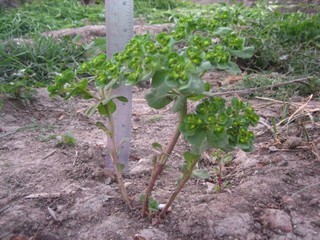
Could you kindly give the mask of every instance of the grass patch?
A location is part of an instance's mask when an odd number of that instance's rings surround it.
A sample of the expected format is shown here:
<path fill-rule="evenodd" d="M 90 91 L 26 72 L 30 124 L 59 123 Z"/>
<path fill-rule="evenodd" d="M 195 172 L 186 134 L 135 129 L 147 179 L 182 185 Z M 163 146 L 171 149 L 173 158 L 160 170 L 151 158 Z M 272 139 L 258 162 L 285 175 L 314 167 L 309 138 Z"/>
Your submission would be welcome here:
<path fill-rule="evenodd" d="M 76 45 L 70 38 L 66 38 L 59 40 L 37 36 L 32 39 L 19 41 L 12 39 L 2 43 L 0 46 L 0 93 L 12 97 L 16 97 L 26 99 L 30 98 L 33 94 L 32 87 L 44 87 L 49 83 L 62 71 L 66 69 L 75 67 L 85 59 L 85 52 L 82 46 Z"/>
<path fill-rule="evenodd" d="M 309 75 L 320 76 L 320 13 L 312 14 L 298 12 L 284 13 L 277 8 L 261 5 L 250 8 L 240 4 L 229 5 L 225 4 L 199 5 L 181 1 L 165 0 L 134 0 L 135 8 L 135 16 L 141 17 L 149 23 L 159 23 L 171 21 L 187 16 L 205 16 L 223 26 L 229 26 L 246 39 L 246 45 L 253 45 L 255 49 L 254 58 L 238 61 L 242 69 L 248 72 L 277 72 L 288 75 Z M 78 0 L 50 0 L 46 1 L 34 0 L 15 9 L 0 9 L 0 94 L 22 97 L 26 99 L 32 95 L 31 87 L 44 86 L 51 82 L 58 73 L 68 68 L 72 68 L 86 59 L 97 54 L 96 49 L 90 48 L 94 43 L 86 47 L 76 45 L 69 39 L 63 39 L 58 42 L 48 38 L 40 38 L 37 34 L 44 31 L 99 23 L 104 24 L 104 8 L 103 3 L 86 6 L 82 5 Z M 7 40 L 1 43 L 1 39 L 9 39 L 20 37 L 32 39 L 32 43 Z M 304 89 L 294 89 L 292 92 L 307 93 L 317 88 L 317 81 L 313 87 Z M 264 81 L 269 82 L 265 79 L 261 80 L 253 78 L 249 81 L 257 81 L 256 85 L 260 85 Z M 102 39 L 100 46 L 105 46 Z"/>
<path fill-rule="evenodd" d="M 134 0 L 134 10 L 136 15 L 144 14 L 148 14 L 150 11 L 150 9 L 167 10 L 173 9 L 179 6 L 179 1 L 167 0 L 156 0 L 152 1 L 148 0 Z"/>
<path fill-rule="evenodd" d="M 14 9 L 10 9 L 0 8 L 0 39 L 5 39 L 13 37 L 29 36 L 30 34 L 39 33 L 50 30 L 54 30 L 67 28 L 80 27 L 86 25 L 101 24 L 105 24 L 105 8 L 102 1 L 100 4 L 84 5 L 78 0 L 50 0 L 46 1 L 34 0 L 35 1 L 28 2 Z M 147 16 L 157 12 L 158 10 L 163 11 L 173 9 L 181 5 L 179 1 L 167 0 L 157 0 L 153 1 L 145 0 L 134 0 L 135 17 L 140 15 Z"/>
<path fill-rule="evenodd" d="M 305 82 L 298 82 L 293 84 L 289 84 L 279 87 L 275 90 L 269 90 L 257 91 L 249 95 L 252 96 L 267 96 L 272 97 L 278 99 L 288 99 L 294 96 L 308 96 L 313 94 L 315 98 L 320 97 L 320 78 L 316 77 L 312 77 L 309 81 Z M 244 77 L 240 85 L 242 89 L 255 88 L 270 86 L 280 83 L 287 82 L 288 78 L 281 75 L 277 75 L 273 76 L 269 75 L 254 74 L 250 75 Z"/>
<path fill-rule="evenodd" d="M 85 46 L 80 46 L 76 44 L 69 38 L 65 38 L 58 41 L 50 38 L 39 37 L 39 33 L 48 30 L 53 30 L 99 23 L 104 24 L 105 18 L 105 9 L 103 3 L 87 6 L 83 5 L 77 0 L 60 0 L 56 1 L 52 0 L 45 1 L 33 0 L 13 9 L 0 8 L 0 94 L 23 99 L 27 101 L 34 93 L 32 88 L 45 86 L 49 83 L 61 72 L 66 69 L 75 67 L 84 60 L 90 56 L 94 56 L 97 49 L 96 44 L 99 40 Z M 166 10 L 171 9 L 177 6 L 176 1 L 169 0 L 161 1 L 149 1 L 135 0 L 135 9 L 136 13 L 140 13 L 147 14 L 155 9 L 161 9 Z M 105 45 L 105 40 L 100 45 Z"/>
<path fill-rule="evenodd" d="M 0 39 L 5 39 L 13 37 L 18 37 L 51 30 L 53 30 L 65 28 L 78 27 L 91 24 L 104 23 L 105 19 L 104 12 L 104 5 L 90 5 L 86 6 L 81 4 L 79 0 L 51 0 L 45 1 L 35 0 L 30 3 L 27 3 L 15 9 L 0 9 Z"/>
<path fill-rule="evenodd" d="M 301 75 L 314 74 L 320 73 L 320 62 L 318 57 L 320 53 L 320 14 L 311 15 L 299 12 L 295 13 L 283 13 L 276 11 L 271 11 L 267 9 L 256 8 L 246 11 L 245 22 L 241 25 L 246 28 L 238 28 L 246 38 L 248 43 L 254 45 L 256 50 L 253 58 L 245 62 L 246 68 L 258 71 L 268 71 L 279 72 L 287 74 Z"/>

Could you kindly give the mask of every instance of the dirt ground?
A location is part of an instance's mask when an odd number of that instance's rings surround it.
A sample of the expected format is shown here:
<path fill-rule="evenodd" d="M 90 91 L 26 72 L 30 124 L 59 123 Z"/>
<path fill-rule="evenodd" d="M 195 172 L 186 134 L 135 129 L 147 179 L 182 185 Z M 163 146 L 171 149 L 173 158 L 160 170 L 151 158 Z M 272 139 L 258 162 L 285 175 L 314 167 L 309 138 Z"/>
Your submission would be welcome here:
<path fill-rule="evenodd" d="M 116 182 L 104 175 L 104 162 L 106 139 L 104 133 L 96 128 L 95 123 L 98 117 L 89 118 L 84 114 L 90 103 L 75 99 L 67 102 L 60 98 L 49 98 L 46 89 L 39 89 L 36 96 L 27 107 L 15 100 L 5 100 L 0 116 L 0 240 L 153 240 L 225 239 L 254 240 L 258 239 L 291 240 L 299 239 L 318 240 L 320 235 L 320 105 L 319 101 L 299 98 L 293 99 L 290 105 L 270 99 L 250 99 L 251 103 L 261 118 L 261 122 L 254 130 L 256 135 L 255 150 L 250 153 L 235 150 L 232 163 L 223 169 L 223 179 L 225 187 L 221 194 L 213 190 L 216 185 L 215 165 L 207 156 L 200 162 L 198 168 L 208 168 L 213 176 L 207 180 L 191 179 L 178 197 L 166 219 L 159 219 L 152 217 L 143 220 L 140 215 L 140 196 L 145 190 L 152 168 L 152 161 L 150 156 L 154 153 L 151 146 L 154 141 L 166 144 L 178 117 L 171 113 L 169 108 L 159 111 L 153 110 L 147 106 L 143 96 L 150 90 L 135 88 L 133 100 L 132 134 L 129 170 L 125 175 L 125 180 L 130 197 L 137 207 L 132 212 L 125 206 Z M 189 146 L 180 139 L 153 193 L 153 197 L 161 203 L 165 203 L 179 178 L 183 164 L 182 153 Z M 71 131 L 77 140 L 75 146 L 58 146 L 57 136 L 61 135 Z M 236 78 L 212 74 L 205 79 L 217 83 L 227 83 Z M 287 117 L 292 116 L 291 123 L 275 125 L 287 109 Z M 272 133 L 276 128 L 277 134 Z"/>
<path fill-rule="evenodd" d="M 257 136 L 254 152 L 248 154 L 240 151 L 234 152 L 232 164 L 224 169 L 224 182 L 227 186 L 222 193 L 215 193 L 212 189 L 216 183 L 216 176 L 208 180 L 192 179 L 179 196 L 167 218 L 155 224 L 155 219 L 144 219 L 140 218 L 139 203 L 136 210 L 130 212 L 122 201 L 117 185 L 104 175 L 103 164 L 105 135 L 94 126 L 95 119 L 88 119 L 84 113 L 89 104 L 78 99 L 67 102 L 60 98 L 50 99 L 45 89 L 40 89 L 37 96 L 27 108 L 15 101 L 6 101 L 0 117 L 0 239 L 62 239 L 66 240 L 85 239 L 117 239 L 121 240 L 138 239 L 262 239 L 319 239 L 320 231 L 320 160 L 315 156 L 319 149 L 319 102 L 310 101 L 304 111 L 310 111 L 316 121 L 313 125 L 305 118 L 304 128 L 298 126 L 299 119 L 292 123 L 275 139 L 265 125 L 260 124 L 254 129 Z M 153 153 L 150 146 L 154 141 L 166 143 L 174 126 L 176 116 L 167 109 L 160 111 L 150 109 L 142 97 L 149 89 L 135 89 L 133 103 L 133 128 L 131 146 L 130 168 L 125 178 L 130 196 L 136 203 L 145 188 L 150 175 L 151 163 L 149 156 Z M 181 152 L 189 146 L 181 139 L 156 187 L 153 196 L 161 203 L 165 203 L 179 177 L 182 161 Z M 261 117 L 261 121 L 267 123 L 280 115 L 284 104 L 255 99 L 251 103 Z M 77 140 L 75 147 L 58 147 L 55 137 L 69 131 L 73 133 Z M 206 157 L 197 167 L 206 167 L 214 172 L 215 165 Z M 301 104 L 297 104 L 289 110 L 292 114 Z M 309 139 L 313 144 L 307 142 L 303 130 L 307 131 Z M 12 238 L 19 235 L 27 238 Z"/>

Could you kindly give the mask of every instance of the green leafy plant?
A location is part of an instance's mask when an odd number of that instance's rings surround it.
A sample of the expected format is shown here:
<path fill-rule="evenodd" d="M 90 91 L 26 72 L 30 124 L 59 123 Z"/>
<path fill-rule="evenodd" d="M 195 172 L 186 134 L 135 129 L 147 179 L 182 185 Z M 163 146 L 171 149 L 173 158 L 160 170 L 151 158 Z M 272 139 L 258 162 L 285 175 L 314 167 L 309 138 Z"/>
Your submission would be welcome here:
<path fill-rule="evenodd" d="M 65 132 L 64 134 L 57 136 L 56 137 L 57 141 L 58 139 L 58 144 L 56 145 L 61 146 L 73 146 L 75 145 L 77 141 L 76 138 L 72 132 Z"/>
<path fill-rule="evenodd" d="M 219 149 L 211 153 L 212 159 L 217 165 L 216 171 L 217 179 L 217 184 L 215 188 L 215 191 L 220 193 L 223 189 L 223 168 L 225 165 L 229 165 L 232 161 L 232 156 L 229 151 L 229 153 L 227 153 Z"/>
<path fill-rule="evenodd" d="M 159 212 L 159 206 L 160 206 L 159 202 L 155 199 L 151 197 L 150 197 L 148 201 L 148 217 L 150 218 L 152 217 Z M 140 201 L 143 202 L 145 201 L 145 195 L 141 195 L 140 197 Z"/>
<path fill-rule="evenodd" d="M 320 13 L 315 10 L 313 14 L 304 13 L 300 11 L 294 12 L 284 12 L 279 9 L 269 5 L 265 2 L 264 4 L 257 4 L 249 9 L 242 4 L 223 4 L 197 5 L 190 3 L 180 3 L 178 8 L 171 9 L 166 11 L 161 10 L 149 11 L 144 14 L 144 18 L 151 23 L 168 22 L 175 18 L 183 18 L 189 15 L 198 16 L 205 16 L 219 22 L 220 26 L 228 26 L 233 28 L 236 33 L 241 35 L 246 38 L 248 44 L 255 47 L 255 52 L 252 58 L 243 60 L 238 60 L 238 64 L 244 69 L 255 72 L 266 71 L 279 72 L 287 74 L 294 74 L 298 75 L 311 74 L 317 74 L 320 72 L 318 59 L 319 51 L 319 36 L 320 30 L 318 22 L 320 21 Z"/>
<path fill-rule="evenodd" d="M 224 98 L 210 97 L 211 85 L 201 79 L 205 72 L 216 70 L 238 73 L 240 69 L 235 62 L 238 58 L 246 58 L 252 56 L 254 48 L 245 46 L 245 40 L 227 27 L 220 27 L 220 23 L 214 19 L 208 18 L 183 17 L 179 19 L 171 32 L 158 34 L 154 36 L 148 34 L 136 36 L 130 41 L 122 52 L 116 54 L 108 61 L 104 53 L 83 64 L 77 70 L 68 70 L 55 79 L 55 84 L 48 88 L 52 95 L 61 94 L 67 98 L 79 96 L 85 99 L 93 99 L 96 103 L 86 112 L 89 116 L 97 112 L 107 120 L 107 125 L 99 121 L 96 125 L 114 140 L 114 126 L 112 115 L 116 110 L 115 101 L 127 101 L 126 97 L 113 95 L 112 89 L 117 88 L 120 84 L 135 85 L 152 78 L 151 91 L 145 96 L 150 107 L 157 109 L 161 109 L 172 103 L 172 111 L 178 113 L 179 120 L 166 148 L 158 143 L 152 145 L 160 152 L 154 163 L 154 167 L 144 198 L 142 209 L 142 216 L 149 216 L 149 202 L 153 188 L 179 138 L 181 133 L 191 145 L 191 150 L 183 154 L 187 165 L 176 189 L 166 205 L 161 211 L 160 216 L 164 216 L 172 203 L 192 174 L 194 168 L 202 153 L 208 149 L 217 148 L 229 151 L 235 147 L 239 147 L 247 151 L 251 150 L 254 134 L 247 128 L 257 123 L 258 117 L 248 103 L 244 103 L 240 100 L 235 98 L 228 104 Z M 128 206 L 131 207 L 128 195 L 123 184 L 122 171 L 117 167 L 115 171 L 121 191 Z M 120 148 L 114 142 L 113 147 L 107 150 L 114 164 L 118 166 L 118 152 Z M 194 112 L 188 113 L 187 108 L 189 101 L 201 101 Z M 95 88 L 91 87 L 93 80 Z"/>

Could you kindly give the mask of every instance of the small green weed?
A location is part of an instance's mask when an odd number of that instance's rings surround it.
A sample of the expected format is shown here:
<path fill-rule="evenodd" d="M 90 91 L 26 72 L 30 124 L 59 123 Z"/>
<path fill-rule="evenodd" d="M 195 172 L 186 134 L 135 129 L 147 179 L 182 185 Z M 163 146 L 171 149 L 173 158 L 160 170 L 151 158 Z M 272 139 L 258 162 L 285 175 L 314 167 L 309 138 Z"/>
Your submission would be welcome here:
<path fill-rule="evenodd" d="M 217 178 L 217 184 L 215 188 L 215 192 L 221 192 L 223 188 L 223 167 L 232 163 L 232 155 L 230 152 L 228 153 L 218 149 L 219 150 L 214 151 L 211 156 L 212 156 L 212 160 L 217 164 L 217 166 L 215 170 Z"/>
<path fill-rule="evenodd" d="M 148 203 L 149 212 L 148 217 L 150 218 L 160 210 L 159 206 L 160 206 L 159 202 L 155 199 L 151 197 L 150 196 Z M 141 195 L 140 196 L 140 202 L 142 202 L 142 204 L 145 200 L 145 195 L 143 194 Z"/>
<path fill-rule="evenodd" d="M 56 138 L 58 141 L 57 146 L 61 147 L 62 146 L 73 146 L 75 145 L 77 141 L 75 137 L 72 132 L 67 132 L 63 134 L 56 137 Z"/>
<path fill-rule="evenodd" d="M 3 99 L 0 98 L 0 112 L 2 110 L 4 103 Z"/>
<path fill-rule="evenodd" d="M 215 165 L 214 169 L 201 168 L 193 170 L 192 176 L 196 177 L 197 178 L 206 180 L 215 178 L 216 180 L 216 184 L 213 190 L 217 193 L 220 193 L 227 184 L 223 179 L 223 168 L 232 164 L 233 159 L 232 154 L 232 152 L 227 152 L 220 149 L 214 149 L 210 155 L 210 159 L 210 163 Z"/>

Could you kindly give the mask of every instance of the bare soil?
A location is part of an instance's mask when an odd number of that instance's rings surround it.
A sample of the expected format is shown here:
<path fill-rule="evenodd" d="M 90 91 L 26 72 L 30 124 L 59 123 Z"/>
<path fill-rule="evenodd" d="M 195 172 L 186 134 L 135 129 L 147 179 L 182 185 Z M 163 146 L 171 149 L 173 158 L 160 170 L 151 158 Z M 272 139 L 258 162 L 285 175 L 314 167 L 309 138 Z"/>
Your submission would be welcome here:
<path fill-rule="evenodd" d="M 40 89 L 36 98 L 26 108 L 20 102 L 6 100 L 0 118 L 0 239 L 63 239 L 67 240 L 82 239 L 255 239 L 319 239 L 320 229 L 320 161 L 315 154 L 319 151 L 319 102 L 310 101 L 305 110 L 311 112 L 316 122 L 310 126 L 308 117 L 296 120 L 275 138 L 265 126 L 260 124 L 255 129 L 257 136 L 254 152 L 248 154 L 240 151 L 235 151 L 232 164 L 224 168 L 224 182 L 226 186 L 222 193 L 216 193 L 211 189 L 216 185 L 215 164 L 205 157 L 198 167 L 212 170 L 212 178 L 208 180 L 191 179 L 178 198 L 166 219 L 159 219 L 152 217 L 143 220 L 140 216 L 140 206 L 139 199 L 145 188 L 150 175 L 152 162 L 148 156 L 153 153 L 150 146 L 154 142 L 166 143 L 174 127 L 176 116 L 168 109 L 157 111 L 150 109 L 143 98 L 148 89 L 135 89 L 133 104 L 133 128 L 131 146 L 130 169 L 124 176 L 130 196 L 137 207 L 135 211 L 130 211 L 123 202 L 116 183 L 104 175 L 104 157 L 105 135 L 94 126 L 96 116 L 90 119 L 85 116 L 84 112 L 90 104 L 77 99 L 66 102 L 60 98 L 50 99 L 45 89 Z M 183 162 L 181 152 L 189 147 L 181 138 L 169 162 L 156 187 L 153 196 L 161 203 L 165 203 L 179 178 Z M 283 105 L 263 100 L 252 100 L 252 104 L 261 117 L 261 121 L 269 123 L 280 115 Z M 67 131 L 72 132 L 78 141 L 74 147 L 58 147 L 54 135 L 61 135 Z M 306 123 L 304 129 L 297 124 L 302 120 Z M 298 108 L 291 107 L 290 114 Z M 304 132 L 308 131 L 309 143 Z"/>
<path fill-rule="evenodd" d="M 178 197 L 166 219 L 158 219 L 155 215 L 145 219 L 141 218 L 139 200 L 147 185 L 152 167 L 152 142 L 167 143 L 173 131 L 177 116 L 171 113 L 169 108 L 159 111 L 148 108 L 143 96 L 150 90 L 135 88 L 134 93 L 133 106 L 131 152 L 128 171 L 125 175 L 125 180 L 129 194 L 136 208 L 132 212 L 125 206 L 116 182 L 105 175 L 104 164 L 106 137 L 103 132 L 96 128 L 95 122 L 99 117 L 88 118 L 84 113 L 91 103 L 76 99 L 67 102 L 60 98 L 49 98 L 47 91 L 43 89 L 37 90 L 37 95 L 27 107 L 20 101 L 5 99 L 0 119 L 0 240 L 100 240 L 107 239 L 132 240 L 237 239 L 241 240 L 254 239 L 295 239 L 318 240 L 320 235 L 320 130 L 320 101 L 297 98 L 289 105 L 267 99 L 249 100 L 260 116 L 263 123 L 258 125 L 254 130 L 256 134 L 255 150 L 249 154 L 238 150 L 233 153 L 233 162 L 223 168 L 223 179 L 225 187 L 220 194 L 214 191 L 217 182 L 215 172 L 216 166 L 207 154 L 199 164 L 198 168 L 208 168 L 213 176 L 207 180 L 191 179 Z M 164 204 L 173 191 L 180 176 L 183 163 L 182 154 L 188 147 L 187 143 L 180 139 L 153 193 L 153 197 Z M 238 77 L 210 74 L 205 79 L 216 85 L 223 85 L 240 79 Z M 59 146 L 57 138 L 67 132 L 72 132 L 77 140 L 76 146 Z M 299 114 L 288 124 L 275 125 L 285 112 L 284 118 L 292 116 L 295 112 Z"/>

